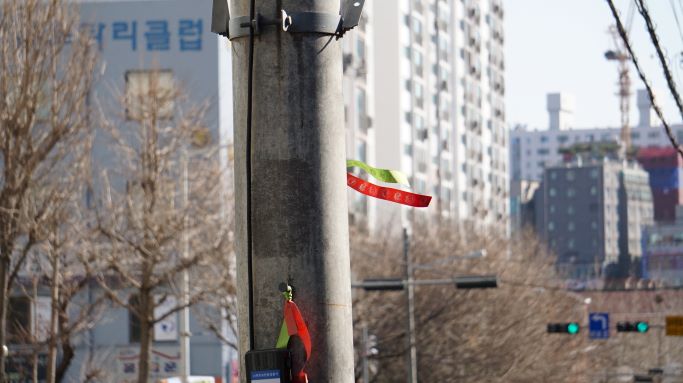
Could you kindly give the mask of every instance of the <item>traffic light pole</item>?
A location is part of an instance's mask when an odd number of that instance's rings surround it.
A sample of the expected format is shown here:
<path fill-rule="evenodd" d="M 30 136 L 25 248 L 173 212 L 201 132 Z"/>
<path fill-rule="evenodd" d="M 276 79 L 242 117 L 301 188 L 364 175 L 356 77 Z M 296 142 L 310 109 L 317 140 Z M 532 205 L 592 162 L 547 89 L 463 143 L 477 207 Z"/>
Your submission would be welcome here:
<path fill-rule="evenodd" d="M 369 365 L 368 360 L 369 354 L 368 356 L 369 350 L 369 337 L 367 325 L 363 325 L 362 330 L 362 351 L 363 349 L 362 356 L 362 383 L 369 383 Z"/>
<path fill-rule="evenodd" d="M 282 11 L 337 15 L 340 11 L 340 0 L 229 0 L 230 14 L 233 19 L 250 15 L 250 6 L 254 6 L 257 20 L 280 20 L 273 24 L 261 24 L 253 46 L 253 61 L 249 59 L 250 36 L 231 36 L 232 49 L 235 147 L 235 206 L 239 334 L 241 371 L 245 371 L 243 355 L 249 350 L 267 349 L 275 346 L 282 321 L 283 299 L 277 287 L 282 281 L 293 287 L 294 298 L 308 327 L 312 342 L 312 356 L 305 366 L 310 382 L 348 383 L 354 380 L 354 369 L 345 166 L 345 143 L 342 86 L 342 55 L 340 41 L 336 36 L 310 32 L 287 32 L 282 29 Z M 292 348 L 294 368 L 303 364 L 303 350 Z M 249 66 L 253 66 L 252 96 L 249 100 Z M 247 131 L 248 110 L 251 105 L 251 132 Z"/>
<path fill-rule="evenodd" d="M 407 373 L 407 383 L 417 383 L 417 354 L 416 345 L 415 322 L 414 296 L 413 266 L 410 257 L 409 240 L 407 228 L 403 228 L 403 247 L 405 267 L 405 280 L 407 281 L 405 290 L 408 307 L 407 314 Z"/>

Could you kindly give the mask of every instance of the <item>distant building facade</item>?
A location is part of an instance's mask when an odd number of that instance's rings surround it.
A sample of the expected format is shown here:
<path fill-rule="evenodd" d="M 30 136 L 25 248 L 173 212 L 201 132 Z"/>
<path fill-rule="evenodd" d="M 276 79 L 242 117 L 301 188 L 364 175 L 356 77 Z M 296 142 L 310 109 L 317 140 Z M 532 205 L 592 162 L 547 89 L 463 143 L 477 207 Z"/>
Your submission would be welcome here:
<path fill-rule="evenodd" d="M 547 100 L 549 116 L 549 126 L 547 130 L 531 130 L 520 126 L 510 131 L 510 177 L 513 182 L 519 180 L 527 180 L 541 181 L 545 167 L 556 165 L 563 162 L 563 156 L 559 150 L 577 143 L 606 142 L 618 142 L 620 135 L 620 128 L 616 127 L 592 128 L 575 128 L 572 123 L 573 99 L 565 94 L 549 94 Z M 631 137 L 632 145 L 637 148 L 655 147 L 670 147 L 671 145 L 662 127 L 658 125 L 651 125 L 652 115 L 649 99 L 642 89 L 638 93 L 639 125 L 631 127 Z M 679 142 L 683 142 L 683 125 L 673 125 L 674 133 Z"/>
<path fill-rule="evenodd" d="M 574 279 L 589 279 L 639 272 L 630 270 L 634 261 L 639 261 L 641 256 L 640 243 L 642 227 L 652 224 L 652 203 L 647 173 L 635 165 L 605 160 L 583 164 L 576 163 L 547 167 L 544 171 L 543 180 L 534 197 L 534 213 L 536 230 L 540 236 L 558 256 L 557 267 L 563 276 Z"/>
<path fill-rule="evenodd" d="M 125 126 L 128 114 L 133 113 L 135 105 L 121 103 L 123 99 L 132 99 L 155 78 L 163 90 L 181 88 L 193 107 L 206 101 L 208 106 L 203 119 L 210 141 L 223 147 L 230 147 L 233 134 L 231 54 L 228 41 L 210 32 L 212 0 L 77 0 L 80 13 L 80 28 L 91 36 L 98 51 L 99 63 L 88 102 L 99 107 L 118 124 Z M 139 325 L 136 333 L 136 318 L 124 308 L 111 305 L 104 310 L 103 319 L 73 340 L 75 355 L 64 381 L 83 381 L 82 373 L 90 367 L 97 367 L 107 374 L 106 378 L 117 382 L 136 381 L 139 346 Z M 238 355 L 210 332 L 202 328 L 196 315 L 191 314 L 190 327 L 192 334 L 190 341 L 191 366 L 189 374 L 216 377 L 225 380 L 226 368 Z M 151 380 L 178 375 L 180 362 L 179 321 L 177 313 L 162 322 L 163 326 L 156 326 L 152 347 Z M 34 333 L 48 317 L 50 303 L 49 292 L 41 287 L 35 300 L 39 304 L 29 305 L 25 292 L 13 291 L 14 312 Z M 108 136 L 96 133 L 93 149 L 93 163 L 97 170 L 111 166 L 116 160 L 108 149 Z M 27 346 L 24 341 L 9 344 L 11 358 L 8 369 L 20 381 L 28 381 L 17 376 L 31 360 L 24 357 Z M 227 150 L 221 150 L 223 165 L 229 167 Z M 97 289 L 94 285 L 82 298 L 86 304 L 89 294 Z M 164 105 L 164 110 L 174 111 L 173 105 Z M 220 329 L 224 324 L 220 320 L 216 324 Z M 31 279 L 30 274 L 19 277 Z M 184 100 L 172 100 L 179 104 Z"/>
<path fill-rule="evenodd" d="M 683 286 L 683 206 L 678 206 L 676 210 L 677 221 L 647 228 L 644 233 L 643 245 L 644 249 L 643 264 L 643 277 L 662 285 L 679 287 Z"/>
<path fill-rule="evenodd" d="M 677 150 L 670 146 L 664 147 L 652 147 L 639 150 L 637 158 L 642 167 L 650 174 L 650 186 L 652 190 L 654 201 L 654 217 L 657 222 L 668 223 L 673 223 L 676 219 L 676 209 L 683 204 L 683 160 Z"/>

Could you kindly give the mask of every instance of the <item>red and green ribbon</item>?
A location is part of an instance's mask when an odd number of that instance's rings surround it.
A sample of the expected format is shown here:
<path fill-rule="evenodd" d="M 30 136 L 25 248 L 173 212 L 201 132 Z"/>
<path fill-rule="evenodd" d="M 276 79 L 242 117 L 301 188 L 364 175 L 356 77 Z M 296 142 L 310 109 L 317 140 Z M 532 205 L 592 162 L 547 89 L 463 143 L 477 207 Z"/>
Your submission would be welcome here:
<path fill-rule="evenodd" d="M 409 187 L 410 185 L 406 176 L 401 172 L 396 170 L 376 168 L 369 165 L 364 162 L 356 160 L 346 160 L 346 168 L 358 167 L 364 170 L 373 177 L 378 180 L 383 182 L 390 183 L 395 183 L 404 185 Z"/>
<path fill-rule="evenodd" d="M 284 311 L 284 316 L 279 336 L 275 348 L 286 349 L 292 336 L 297 336 L 303 343 L 306 354 L 304 364 L 299 372 L 293 374 L 293 383 L 308 383 L 307 375 L 304 371 L 305 363 L 310 359 L 312 348 L 310 336 L 305 322 L 297 306 L 292 300 L 292 291 L 290 286 L 287 286 L 287 290 L 283 294 L 285 298 Z"/>
<path fill-rule="evenodd" d="M 368 196 L 393 202 L 414 207 L 428 207 L 432 197 L 430 196 L 413 193 L 406 191 L 377 185 L 359 178 L 350 173 L 347 173 L 347 185 L 357 191 Z M 402 184 L 409 187 L 408 178 L 401 172 L 396 170 L 376 168 L 357 160 L 347 160 L 347 169 L 353 167 L 358 167 L 364 170 L 370 175 L 381 182 Z"/>
<path fill-rule="evenodd" d="M 432 197 L 430 196 L 417 194 L 398 189 L 376 185 L 347 173 L 347 185 L 359 192 L 368 196 L 393 202 L 414 207 L 428 207 Z"/>

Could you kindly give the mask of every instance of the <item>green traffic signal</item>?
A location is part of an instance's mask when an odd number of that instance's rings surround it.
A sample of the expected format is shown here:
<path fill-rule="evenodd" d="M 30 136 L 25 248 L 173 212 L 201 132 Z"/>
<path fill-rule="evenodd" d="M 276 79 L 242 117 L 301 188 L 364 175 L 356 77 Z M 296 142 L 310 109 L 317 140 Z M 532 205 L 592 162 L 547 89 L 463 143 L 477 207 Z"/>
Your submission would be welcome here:
<path fill-rule="evenodd" d="M 580 328 L 579 324 L 574 322 L 572 322 L 567 325 L 567 332 L 570 334 L 576 334 L 579 332 Z"/>
<path fill-rule="evenodd" d="M 617 332 L 633 332 L 644 333 L 648 332 L 649 328 L 649 323 L 646 321 L 639 321 L 629 322 L 625 321 L 623 322 L 617 322 L 617 327 L 616 325 Z"/>

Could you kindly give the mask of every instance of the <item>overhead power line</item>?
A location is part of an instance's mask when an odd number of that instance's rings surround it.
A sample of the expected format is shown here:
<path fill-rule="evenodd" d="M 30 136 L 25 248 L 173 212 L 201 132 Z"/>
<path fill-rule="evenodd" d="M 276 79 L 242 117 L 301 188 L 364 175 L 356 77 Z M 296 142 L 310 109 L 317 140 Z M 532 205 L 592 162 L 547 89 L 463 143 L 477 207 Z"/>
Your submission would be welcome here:
<path fill-rule="evenodd" d="M 681 28 L 680 22 L 678 17 L 678 13 L 675 5 L 674 0 L 669 0 L 672 10 L 673 15 L 675 19 L 676 24 L 682 43 L 683 41 L 683 31 Z"/>
<path fill-rule="evenodd" d="M 655 99 L 653 90 L 649 82 L 640 66 L 639 62 L 633 50 L 627 33 L 622 22 L 618 12 L 612 0 L 606 0 L 614 17 L 618 32 L 624 43 L 639 76 L 645 86 L 651 101 L 652 106 L 663 125 L 668 138 L 673 147 L 677 150 L 680 156 L 683 157 L 683 150 L 678 143 L 671 128 L 665 119 L 662 111 Z M 651 37 L 660 57 L 660 62 L 662 65 L 669 88 L 677 104 L 679 110 L 683 117 L 683 107 L 681 104 L 679 96 L 667 65 L 659 46 L 658 40 L 648 13 L 641 0 L 636 0 L 639 11 L 645 20 Z"/>

